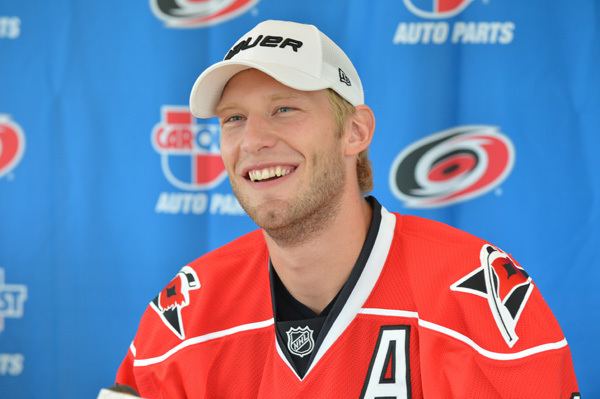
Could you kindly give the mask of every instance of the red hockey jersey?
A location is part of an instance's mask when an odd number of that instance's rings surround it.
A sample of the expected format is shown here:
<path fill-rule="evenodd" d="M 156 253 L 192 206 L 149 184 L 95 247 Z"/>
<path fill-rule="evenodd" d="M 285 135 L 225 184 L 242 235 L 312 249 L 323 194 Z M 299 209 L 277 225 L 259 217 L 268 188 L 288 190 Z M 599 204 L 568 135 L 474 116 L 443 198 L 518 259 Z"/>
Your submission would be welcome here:
<path fill-rule="evenodd" d="M 269 279 L 269 257 L 262 232 L 256 231 L 202 257 L 184 267 L 150 304 L 143 316 L 136 336 L 117 374 L 117 383 L 131 385 L 145 398 L 521 398 L 578 398 L 577 385 L 568 346 L 559 326 L 530 277 L 509 255 L 482 240 L 443 224 L 415 217 L 393 214 L 377 206 L 378 223 L 361 272 L 317 347 L 309 329 L 293 329 L 286 349 L 276 337 Z M 284 351 L 302 356 L 314 348 L 305 376 L 299 377 Z"/>

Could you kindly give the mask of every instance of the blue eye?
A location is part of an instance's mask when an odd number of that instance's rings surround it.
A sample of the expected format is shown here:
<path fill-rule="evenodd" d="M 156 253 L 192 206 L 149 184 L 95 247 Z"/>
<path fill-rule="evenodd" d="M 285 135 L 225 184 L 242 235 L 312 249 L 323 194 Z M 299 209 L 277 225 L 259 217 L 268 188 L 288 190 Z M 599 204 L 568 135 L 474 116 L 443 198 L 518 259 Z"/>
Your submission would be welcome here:
<path fill-rule="evenodd" d="M 293 110 L 294 109 L 288 106 L 283 106 L 278 108 L 277 109 L 276 113 L 285 113 L 289 112 Z"/>
<path fill-rule="evenodd" d="M 234 115 L 227 118 L 223 119 L 223 123 L 234 122 L 240 121 L 244 118 L 240 115 Z"/>

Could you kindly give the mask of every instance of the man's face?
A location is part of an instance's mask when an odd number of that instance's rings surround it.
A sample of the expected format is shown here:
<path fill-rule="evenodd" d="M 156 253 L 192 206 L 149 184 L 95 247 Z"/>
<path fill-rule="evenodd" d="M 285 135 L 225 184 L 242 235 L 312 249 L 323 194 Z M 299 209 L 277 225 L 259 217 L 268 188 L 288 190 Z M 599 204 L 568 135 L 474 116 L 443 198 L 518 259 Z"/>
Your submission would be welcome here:
<path fill-rule="evenodd" d="M 314 233 L 338 204 L 342 194 L 346 175 L 342 144 L 337 131 L 326 90 L 303 92 L 285 86 L 258 70 L 250 69 L 238 73 L 227 84 L 217 108 L 217 114 L 221 123 L 221 153 L 234 191 L 241 204 L 254 221 L 273 237 L 293 241 L 302 239 L 297 235 Z"/>

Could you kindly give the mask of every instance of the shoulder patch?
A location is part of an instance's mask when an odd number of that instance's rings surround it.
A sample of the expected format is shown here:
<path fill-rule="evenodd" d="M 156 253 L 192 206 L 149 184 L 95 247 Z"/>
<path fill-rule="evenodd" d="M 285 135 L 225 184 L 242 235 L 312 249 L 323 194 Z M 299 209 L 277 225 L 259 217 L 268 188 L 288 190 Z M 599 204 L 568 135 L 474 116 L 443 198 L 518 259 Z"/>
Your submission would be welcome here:
<path fill-rule="evenodd" d="M 489 244 L 484 244 L 480 251 L 480 265 L 474 270 L 454 283 L 449 287 L 453 291 L 462 292 L 477 295 L 487 300 L 491 312 L 501 334 L 508 346 L 512 348 L 519 338 L 516 333 L 516 327 L 520 316 L 534 287 L 532 280 L 522 267 L 515 262 L 508 254 Z"/>
<path fill-rule="evenodd" d="M 177 336 L 182 340 L 185 339 L 185 335 L 184 324 L 181 313 L 182 308 L 188 306 L 190 302 L 189 291 L 199 289 L 201 285 L 194 269 L 186 264 L 178 273 L 156 297 L 151 301 L 150 306 L 159 316 L 165 325 Z"/>

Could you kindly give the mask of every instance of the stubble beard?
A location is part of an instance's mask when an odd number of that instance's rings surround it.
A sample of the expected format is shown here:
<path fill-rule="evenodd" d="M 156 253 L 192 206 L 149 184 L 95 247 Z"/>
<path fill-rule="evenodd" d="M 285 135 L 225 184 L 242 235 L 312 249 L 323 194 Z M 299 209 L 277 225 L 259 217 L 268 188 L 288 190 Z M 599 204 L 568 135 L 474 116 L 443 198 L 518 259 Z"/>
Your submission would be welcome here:
<path fill-rule="evenodd" d="M 346 178 L 343 159 L 337 152 L 329 153 L 323 151 L 320 155 L 316 154 L 312 157 L 311 162 L 316 172 L 311 178 L 308 188 L 299 193 L 297 197 L 289 201 L 275 200 L 260 204 L 253 204 L 234 181 L 231 181 L 232 188 L 241 205 L 246 212 L 279 246 L 286 247 L 298 246 L 316 237 L 338 215 Z"/>

